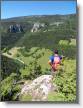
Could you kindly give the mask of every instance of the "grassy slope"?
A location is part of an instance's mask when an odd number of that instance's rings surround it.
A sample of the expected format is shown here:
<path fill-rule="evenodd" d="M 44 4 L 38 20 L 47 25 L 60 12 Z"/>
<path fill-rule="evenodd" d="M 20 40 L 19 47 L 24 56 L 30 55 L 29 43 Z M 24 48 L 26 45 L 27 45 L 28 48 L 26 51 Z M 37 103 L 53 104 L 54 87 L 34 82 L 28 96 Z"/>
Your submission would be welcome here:
<path fill-rule="evenodd" d="M 71 102 L 72 101 L 76 101 L 76 60 L 66 60 L 62 63 L 64 63 L 63 71 L 61 71 L 59 72 L 54 80 L 54 84 L 55 82 L 58 86 L 58 92 L 53 92 L 48 95 L 48 100 L 51 101 L 67 101 Z"/>

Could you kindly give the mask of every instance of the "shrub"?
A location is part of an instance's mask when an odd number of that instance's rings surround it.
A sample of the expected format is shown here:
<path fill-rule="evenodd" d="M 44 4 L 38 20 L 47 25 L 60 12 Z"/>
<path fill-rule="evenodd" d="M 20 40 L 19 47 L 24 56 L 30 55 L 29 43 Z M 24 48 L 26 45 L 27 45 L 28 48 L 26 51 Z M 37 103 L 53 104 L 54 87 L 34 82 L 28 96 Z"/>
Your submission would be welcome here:
<path fill-rule="evenodd" d="M 16 85 L 17 79 L 18 81 L 17 74 L 13 73 L 11 75 L 2 81 L 1 82 L 1 100 L 4 101 L 9 101 L 14 99 L 12 97 L 17 93 L 20 91 L 20 86 Z"/>

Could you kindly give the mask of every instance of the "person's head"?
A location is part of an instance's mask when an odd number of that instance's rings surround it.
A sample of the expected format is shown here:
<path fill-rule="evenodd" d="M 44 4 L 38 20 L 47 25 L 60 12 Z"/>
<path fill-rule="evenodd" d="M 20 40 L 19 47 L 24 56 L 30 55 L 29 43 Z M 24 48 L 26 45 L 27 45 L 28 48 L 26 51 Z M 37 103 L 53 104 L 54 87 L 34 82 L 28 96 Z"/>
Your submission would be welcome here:
<path fill-rule="evenodd" d="M 58 54 L 58 50 L 56 50 L 55 49 L 54 54 Z"/>

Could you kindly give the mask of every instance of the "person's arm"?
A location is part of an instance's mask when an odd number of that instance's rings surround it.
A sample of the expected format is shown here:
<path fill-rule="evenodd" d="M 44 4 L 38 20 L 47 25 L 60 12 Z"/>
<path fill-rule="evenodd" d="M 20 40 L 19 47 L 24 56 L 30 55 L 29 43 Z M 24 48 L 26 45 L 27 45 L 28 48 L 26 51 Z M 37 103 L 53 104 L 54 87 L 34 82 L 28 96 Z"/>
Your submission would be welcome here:
<path fill-rule="evenodd" d="M 48 63 L 51 67 L 52 65 L 52 63 L 50 59 L 48 62 Z"/>
<path fill-rule="evenodd" d="M 61 56 L 59 56 L 59 57 L 61 61 L 63 57 Z"/>
<path fill-rule="evenodd" d="M 64 56 L 62 54 L 60 57 L 60 61 L 61 61 L 60 65 L 63 65 Z"/>
<path fill-rule="evenodd" d="M 48 63 L 51 67 L 52 66 L 54 58 L 53 56 L 50 56 Z"/>

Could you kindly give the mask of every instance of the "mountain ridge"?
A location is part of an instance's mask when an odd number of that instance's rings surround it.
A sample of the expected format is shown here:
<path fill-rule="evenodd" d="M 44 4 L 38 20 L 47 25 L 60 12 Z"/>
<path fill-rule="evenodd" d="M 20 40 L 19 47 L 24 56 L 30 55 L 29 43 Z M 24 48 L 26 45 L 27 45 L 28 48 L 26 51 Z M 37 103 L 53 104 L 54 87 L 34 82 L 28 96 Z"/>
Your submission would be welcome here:
<path fill-rule="evenodd" d="M 61 16 L 59 17 L 64 16 L 62 17 L 66 16 L 77 15 L 75 14 L 67 14 L 65 15 L 57 14 L 55 15 L 36 15 L 24 16 L 13 17 L 4 19 L 1 19 L 1 21 L 6 21 L 7 19 L 7 21 L 11 20 L 15 20 L 18 19 L 16 20 L 22 19 L 33 18 L 34 17 L 38 18 L 45 17 L 51 17 L 56 16 L 54 17 Z"/>

